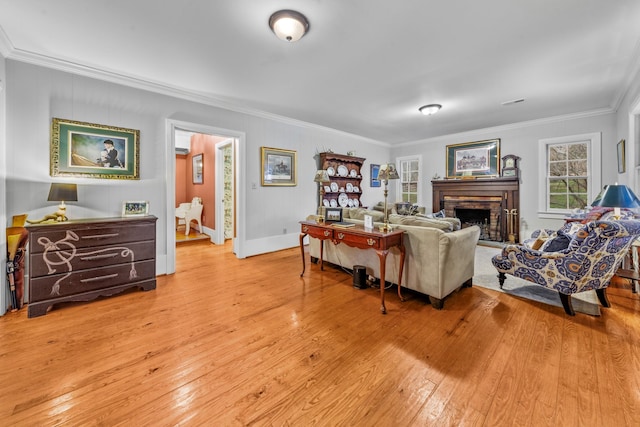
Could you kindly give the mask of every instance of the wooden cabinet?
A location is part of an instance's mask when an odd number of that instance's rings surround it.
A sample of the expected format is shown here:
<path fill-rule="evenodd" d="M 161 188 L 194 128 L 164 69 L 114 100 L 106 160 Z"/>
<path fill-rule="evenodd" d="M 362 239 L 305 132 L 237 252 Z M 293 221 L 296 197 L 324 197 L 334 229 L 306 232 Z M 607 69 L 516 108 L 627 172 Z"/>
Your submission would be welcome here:
<path fill-rule="evenodd" d="M 319 204 L 326 207 L 362 207 L 360 200 L 363 191 L 361 183 L 362 181 L 362 169 L 365 159 L 363 158 L 332 153 L 319 153 L 319 168 L 327 171 L 330 179 L 330 183 L 319 184 L 325 186 L 324 191 L 323 200 L 319 200 Z"/>
<path fill-rule="evenodd" d="M 149 290 L 156 288 L 156 216 L 78 220 L 49 224 L 40 224 L 28 226 L 29 236 L 28 244 L 29 262 L 29 295 L 28 318 L 43 315 L 56 303 L 72 301 L 89 301 L 101 296 L 109 296 L 133 287 Z"/>

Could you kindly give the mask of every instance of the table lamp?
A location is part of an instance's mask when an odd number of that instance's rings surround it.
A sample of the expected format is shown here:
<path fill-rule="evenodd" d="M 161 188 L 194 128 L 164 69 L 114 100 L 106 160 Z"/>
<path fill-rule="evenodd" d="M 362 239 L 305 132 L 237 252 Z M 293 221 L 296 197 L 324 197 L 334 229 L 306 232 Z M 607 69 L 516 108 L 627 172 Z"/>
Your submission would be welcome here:
<path fill-rule="evenodd" d="M 67 221 L 65 201 L 77 201 L 77 185 L 68 183 L 52 183 L 50 189 L 47 201 L 59 201 L 58 211 L 55 211 L 56 221 Z"/>
<path fill-rule="evenodd" d="M 631 209 L 640 207 L 640 200 L 627 185 L 618 185 L 617 183 L 613 185 L 607 185 L 591 204 L 593 206 L 610 207 L 614 207 L 614 216 L 617 220 L 621 217 L 621 208 L 626 208 Z"/>
<path fill-rule="evenodd" d="M 319 183 L 319 187 L 320 197 L 319 202 L 318 215 L 322 216 L 322 211 L 324 195 L 325 193 L 324 188 L 324 184 L 331 182 L 327 170 L 317 170 L 315 175 L 314 182 Z"/>
<path fill-rule="evenodd" d="M 391 230 L 388 220 L 388 209 L 387 205 L 388 191 L 388 181 L 391 180 L 399 179 L 399 174 L 398 176 L 397 170 L 394 164 L 390 164 L 381 165 L 378 176 L 378 180 L 384 182 L 384 224 L 380 227 L 380 231 L 387 232 Z"/>

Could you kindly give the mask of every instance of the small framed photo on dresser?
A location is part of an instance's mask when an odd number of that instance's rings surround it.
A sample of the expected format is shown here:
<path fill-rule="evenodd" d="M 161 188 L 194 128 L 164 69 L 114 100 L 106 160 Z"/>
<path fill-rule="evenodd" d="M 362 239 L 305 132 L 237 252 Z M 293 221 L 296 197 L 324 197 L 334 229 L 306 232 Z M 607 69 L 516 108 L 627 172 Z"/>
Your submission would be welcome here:
<path fill-rule="evenodd" d="M 124 201 L 122 207 L 122 217 L 137 216 L 147 216 L 149 211 L 149 201 Z"/>
<path fill-rule="evenodd" d="M 340 222 L 342 221 L 342 208 L 334 208 L 329 207 L 325 208 L 325 222 L 327 223 Z"/>

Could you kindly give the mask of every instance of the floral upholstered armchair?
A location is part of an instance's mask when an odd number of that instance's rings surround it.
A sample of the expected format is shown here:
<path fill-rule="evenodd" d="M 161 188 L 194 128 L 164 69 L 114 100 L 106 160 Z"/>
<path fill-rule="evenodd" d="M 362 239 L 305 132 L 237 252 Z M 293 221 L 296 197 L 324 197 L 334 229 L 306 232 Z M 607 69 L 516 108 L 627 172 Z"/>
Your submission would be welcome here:
<path fill-rule="evenodd" d="M 571 294 L 594 289 L 601 304 L 605 307 L 611 307 L 606 295 L 606 288 L 632 243 L 640 234 L 640 221 L 628 220 L 619 221 L 596 221 L 583 224 L 568 240 L 568 245 L 565 249 L 549 252 L 535 250 L 525 246 L 509 245 L 503 248 L 502 252 L 491 259 L 498 272 L 499 282 L 501 289 L 508 274 L 534 283 L 558 291 L 565 311 L 568 315 L 575 315 L 571 302 Z"/>

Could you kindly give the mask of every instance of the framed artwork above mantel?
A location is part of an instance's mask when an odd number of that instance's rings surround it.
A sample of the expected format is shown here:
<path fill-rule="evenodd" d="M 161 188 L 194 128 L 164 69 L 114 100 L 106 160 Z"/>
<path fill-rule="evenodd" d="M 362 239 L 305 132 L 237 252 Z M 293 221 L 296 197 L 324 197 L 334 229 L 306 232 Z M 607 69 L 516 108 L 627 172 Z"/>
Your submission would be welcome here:
<path fill-rule="evenodd" d="M 446 178 L 485 177 L 498 177 L 500 172 L 500 138 L 494 139 L 450 145 L 446 146 L 446 163 L 447 171 Z"/>

